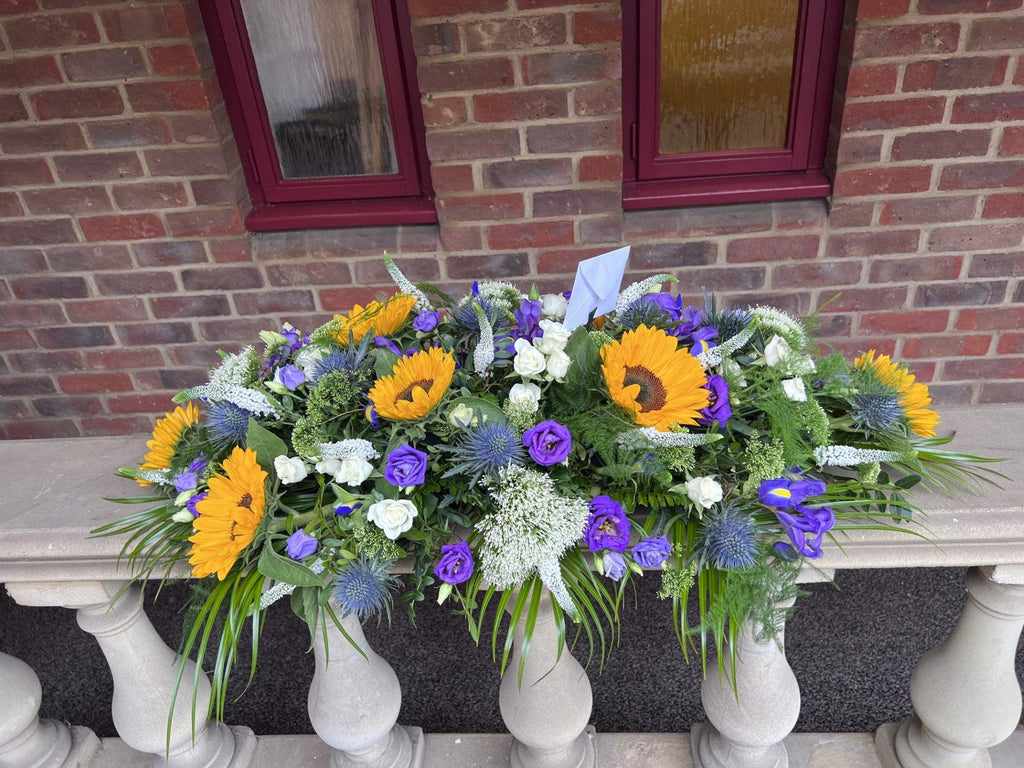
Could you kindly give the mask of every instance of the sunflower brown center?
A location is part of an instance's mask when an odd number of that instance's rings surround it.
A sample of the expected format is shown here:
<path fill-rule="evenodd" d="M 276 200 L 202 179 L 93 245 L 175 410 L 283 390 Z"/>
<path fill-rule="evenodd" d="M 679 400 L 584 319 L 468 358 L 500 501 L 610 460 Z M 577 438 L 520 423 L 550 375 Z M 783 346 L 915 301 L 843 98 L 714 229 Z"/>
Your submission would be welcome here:
<path fill-rule="evenodd" d="M 666 388 L 658 376 L 647 368 L 640 365 L 635 366 L 626 366 L 623 387 L 628 387 L 639 384 L 640 390 L 635 400 L 641 412 L 656 411 L 662 408 L 667 400 Z"/>
<path fill-rule="evenodd" d="M 398 393 L 395 398 L 395 402 L 402 401 L 413 402 L 412 394 L 415 387 L 421 387 L 426 393 L 433 384 L 433 379 L 420 379 L 412 382 Z"/>
<path fill-rule="evenodd" d="M 252 495 L 249 493 L 245 493 L 240 499 L 236 506 L 242 508 L 252 511 L 251 507 L 253 499 Z"/>

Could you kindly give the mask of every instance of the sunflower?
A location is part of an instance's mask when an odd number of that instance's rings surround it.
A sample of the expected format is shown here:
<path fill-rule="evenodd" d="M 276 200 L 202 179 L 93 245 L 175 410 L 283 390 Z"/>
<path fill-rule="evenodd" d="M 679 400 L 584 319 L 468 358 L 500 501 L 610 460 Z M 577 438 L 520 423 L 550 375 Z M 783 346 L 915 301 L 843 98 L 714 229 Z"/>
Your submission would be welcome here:
<path fill-rule="evenodd" d="M 660 329 L 642 325 L 634 331 L 626 332 L 620 340 L 601 347 L 602 368 L 606 384 L 614 402 L 631 413 L 636 423 L 642 426 L 652 426 L 661 431 L 668 431 L 672 426 L 697 424 L 703 409 L 709 405 L 709 393 L 705 388 L 706 376 L 700 363 L 684 348 L 677 346 L 677 339 Z"/>
<path fill-rule="evenodd" d="M 414 420 L 423 417 L 438 404 L 450 385 L 455 370 L 455 360 L 451 353 L 437 347 L 398 359 L 391 374 L 379 379 L 368 394 L 378 416 L 392 420 Z"/>
<path fill-rule="evenodd" d="M 160 470 L 169 469 L 177 445 L 186 430 L 198 422 L 200 418 L 199 410 L 195 402 L 190 402 L 184 407 L 178 406 L 173 412 L 166 413 L 164 417 L 157 420 L 153 433 L 153 438 L 146 444 L 149 451 L 144 458 L 144 462 L 139 468 L 143 470 Z M 150 485 L 149 481 L 139 480 L 140 485 Z"/>
<path fill-rule="evenodd" d="M 932 402 L 927 385 L 916 381 L 914 375 L 903 365 L 893 362 L 888 355 L 876 355 L 876 350 L 871 350 L 856 359 L 854 364 L 859 369 L 872 372 L 878 380 L 895 391 L 912 430 L 921 437 L 933 437 L 936 433 L 935 429 L 939 422 L 939 415 L 933 410 L 926 407 Z"/>
<path fill-rule="evenodd" d="M 258 465 L 255 451 L 236 447 L 221 465 L 226 475 L 215 475 L 210 478 L 208 495 L 196 505 L 199 516 L 193 523 L 196 532 L 188 539 L 194 544 L 189 554 L 189 561 L 193 568 L 193 574 L 199 578 L 215 573 L 221 581 L 225 578 L 240 554 L 252 541 L 264 514 L 265 504 L 265 480 L 268 474 Z"/>
<path fill-rule="evenodd" d="M 364 307 L 357 304 L 347 315 L 335 315 L 335 319 L 340 322 L 335 337 L 341 346 L 347 346 L 351 335 L 357 344 L 372 330 L 375 335 L 387 336 L 398 330 L 406 320 L 416 302 L 416 297 L 407 294 L 397 293 L 382 304 L 374 300 L 370 302 Z"/>

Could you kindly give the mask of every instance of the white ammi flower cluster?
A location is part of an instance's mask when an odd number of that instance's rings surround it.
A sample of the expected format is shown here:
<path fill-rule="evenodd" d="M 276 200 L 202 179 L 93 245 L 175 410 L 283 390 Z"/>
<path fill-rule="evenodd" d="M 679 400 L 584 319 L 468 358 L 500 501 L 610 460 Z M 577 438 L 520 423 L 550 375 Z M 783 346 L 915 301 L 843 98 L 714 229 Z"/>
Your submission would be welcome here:
<path fill-rule="evenodd" d="M 216 402 L 228 402 L 253 414 L 264 416 L 278 416 L 278 411 L 265 394 L 243 386 L 212 384 L 201 385 L 188 390 L 176 396 L 173 401 L 180 403 L 201 398 Z"/>
<path fill-rule="evenodd" d="M 813 453 L 815 460 L 819 466 L 827 466 L 848 467 L 874 463 L 905 461 L 909 456 L 899 452 L 873 449 L 862 449 L 850 446 L 840 445 L 833 445 L 829 446 L 820 446 L 814 449 Z"/>
<path fill-rule="evenodd" d="M 639 300 L 646 294 L 654 289 L 659 287 L 665 282 L 678 282 L 676 278 L 668 274 L 658 274 L 632 284 L 620 292 L 616 301 L 616 305 L 615 309 L 616 313 L 620 313 Z"/>
<path fill-rule="evenodd" d="M 236 354 L 229 354 L 225 356 L 219 366 L 211 370 L 209 377 L 209 384 L 217 386 L 228 386 L 243 387 L 246 382 L 246 375 L 253 365 L 255 351 L 252 346 L 248 346 Z"/>
<path fill-rule="evenodd" d="M 616 441 L 622 446 L 636 449 L 654 447 L 676 447 L 705 445 L 720 440 L 722 436 L 716 433 L 705 434 L 682 432 L 662 432 L 654 427 L 644 427 L 626 431 L 620 434 Z"/>
<path fill-rule="evenodd" d="M 380 454 L 369 441 L 362 439 L 348 439 L 330 443 L 321 443 L 317 446 L 320 453 L 320 457 L 324 459 L 342 459 L 356 457 L 369 461 L 379 458 Z"/>
<path fill-rule="evenodd" d="M 791 341 L 796 342 L 796 346 L 801 349 L 807 345 L 808 339 L 806 331 L 800 322 L 785 312 L 772 307 L 758 306 L 752 309 L 751 313 L 762 328 L 767 328 L 775 331 Z"/>

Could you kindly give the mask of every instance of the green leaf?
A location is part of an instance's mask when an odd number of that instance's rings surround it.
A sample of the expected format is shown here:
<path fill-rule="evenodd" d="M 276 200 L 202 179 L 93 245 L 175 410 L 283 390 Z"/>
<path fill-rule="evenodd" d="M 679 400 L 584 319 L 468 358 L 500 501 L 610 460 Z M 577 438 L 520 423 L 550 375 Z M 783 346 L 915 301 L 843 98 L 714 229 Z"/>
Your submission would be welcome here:
<path fill-rule="evenodd" d="M 293 560 L 283 557 L 273 550 L 272 546 L 268 543 L 262 550 L 257 567 L 261 574 L 276 581 L 298 586 L 323 587 L 325 582 L 323 575 L 315 574 L 307 567 Z"/>
<path fill-rule="evenodd" d="M 464 405 L 475 412 L 479 412 L 485 420 L 492 420 L 505 421 L 507 418 L 504 412 L 499 406 L 492 402 L 478 397 L 466 396 L 457 398 L 452 403 L 453 407 L 460 405 Z"/>
<path fill-rule="evenodd" d="M 254 419 L 250 418 L 246 442 L 248 448 L 256 451 L 258 462 L 260 466 L 274 477 L 274 459 L 281 455 L 287 455 L 288 451 L 287 446 L 283 440 L 258 424 Z"/>

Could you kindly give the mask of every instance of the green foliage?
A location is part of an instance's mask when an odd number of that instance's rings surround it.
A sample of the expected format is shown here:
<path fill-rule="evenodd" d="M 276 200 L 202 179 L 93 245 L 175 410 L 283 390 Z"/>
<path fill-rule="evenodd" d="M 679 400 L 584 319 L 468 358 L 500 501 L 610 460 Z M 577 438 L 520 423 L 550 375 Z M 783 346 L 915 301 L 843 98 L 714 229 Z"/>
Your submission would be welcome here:
<path fill-rule="evenodd" d="M 319 455 L 318 443 L 330 442 L 337 437 L 341 437 L 340 430 L 345 424 L 340 417 L 360 406 L 361 389 L 348 373 L 335 371 L 321 376 L 316 387 L 311 390 L 306 401 L 305 415 L 299 417 L 292 431 L 292 446 L 298 455 L 314 456 Z"/>

